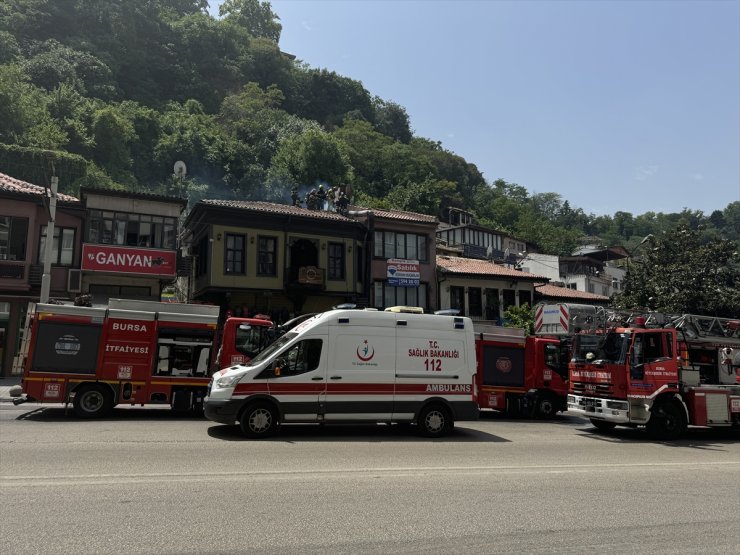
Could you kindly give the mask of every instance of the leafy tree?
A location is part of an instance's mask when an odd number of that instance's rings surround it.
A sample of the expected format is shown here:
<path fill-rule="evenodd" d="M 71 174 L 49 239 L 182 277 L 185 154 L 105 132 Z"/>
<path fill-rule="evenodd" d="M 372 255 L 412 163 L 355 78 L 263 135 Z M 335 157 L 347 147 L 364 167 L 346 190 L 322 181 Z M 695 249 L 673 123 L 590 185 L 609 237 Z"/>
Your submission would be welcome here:
<path fill-rule="evenodd" d="M 271 3 L 257 0 L 226 0 L 219 6 L 219 15 L 231 23 L 241 26 L 245 29 L 254 37 L 266 38 L 278 44 L 282 28 L 278 16 L 272 12 Z"/>
<path fill-rule="evenodd" d="M 277 200 L 288 200 L 290 188 L 294 186 L 315 187 L 325 182 L 331 186 L 349 183 L 352 179 L 352 169 L 343 144 L 340 140 L 322 131 L 309 130 L 301 135 L 284 141 L 273 159 L 268 175 L 268 189 L 265 197 Z"/>
<path fill-rule="evenodd" d="M 21 53 L 19 45 L 15 37 L 10 33 L 8 31 L 0 30 L 0 65 L 14 62 L 19 58 Z"/>
<path fill-rule="evenodd" d="M 706 244 L 702 243 L 700 231 L 680 226 L 673 230 L 651 238 L 644 244 L 649 246 L 641 257 L 628 267 L 623 292 L 615 297 L 616 306 L 624 308 L 643 308 L 672 313 L 688 313 L 736 317 L 740 312 L 740 258 L 733 242 L 722 240 Z"/>
<path fill-rule="evenodd" d="M 531 336 L 534 332 L 534 317 L 532 308 L 526 303 L 519 306 L 509 306 L 504 312 L 504 326 L 508 327 L 524 329 L 526 334 Z"/>
<path fill-rule="evenodd" d="M 390 191 L 386 199 L 390 208 L 397 209 L 431 215 L 436 215 L 439 209 L 439 199 L 448 197 L 453 198 L 458 197 L 455 183 L 430 177 L 420 183 L 402 183 Z"/>
<path fill-rule="evenodd" d="M 66 145 L 68 138 L 66 134 L 51 117 L 47 108 L 48 100 L 45 94 L 41 90 L 29 83 L 27 75 L 16 65 L 0 66 L 0 142 L 25 146 L 31 146 L 51 150 L 57 150 Z"/>
<path fill-rule="evenodd" d="M 400 142 L 406 144 L 410 143 L 413 136 L 410 126 L 410 120 L 405 108 L 397 103 L 386 101 L 376 96 L 372 101 L 375 114 L 375 127 L 379 132 Z"/>

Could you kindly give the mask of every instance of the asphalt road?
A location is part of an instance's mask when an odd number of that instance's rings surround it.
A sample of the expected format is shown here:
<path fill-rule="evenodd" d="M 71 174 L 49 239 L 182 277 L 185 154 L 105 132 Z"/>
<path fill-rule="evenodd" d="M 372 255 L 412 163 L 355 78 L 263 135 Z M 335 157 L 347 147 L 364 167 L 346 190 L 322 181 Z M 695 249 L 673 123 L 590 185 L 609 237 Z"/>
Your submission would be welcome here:
<path fill-rule="evenodd" d="M 740 439 L 736 433 L 692 429 L 685 440 L 656 444 L 636 430 L 619 430 L 603 436 L 582 419 L 566 415 L 549 422 L 510 420 L 491 414 L 474 423 L 460 423 L 452 436 L 443 440 L 421 439 L 407 429 L 386 426 L 358 427 L 288 426 L 275 439 L 255 442 L 242 439 L 237 429 L 196 418 L 182 418 L 166 410 L 118 408 L 109 420 L 80 421 L 59 408 L 0 404 L 0 550 L 10 554 L 52 554 L 411 553 L 682 553 L 725 554 L 738 552 L 737 518 L 740 513 Z"/>

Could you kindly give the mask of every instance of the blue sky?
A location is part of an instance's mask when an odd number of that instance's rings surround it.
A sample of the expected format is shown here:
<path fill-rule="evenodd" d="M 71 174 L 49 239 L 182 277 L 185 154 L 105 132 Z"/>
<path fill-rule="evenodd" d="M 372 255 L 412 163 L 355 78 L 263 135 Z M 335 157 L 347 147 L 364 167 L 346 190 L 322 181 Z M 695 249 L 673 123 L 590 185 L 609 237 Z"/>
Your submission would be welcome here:
<path fill-rule="evenodd" d="M 271 5 L 283 25 L 280 47 L 314 68 L 325 68 L 360 81 L 370 93 L 406 107 L 415 135 L 435 140 L 477 166 L 489 183 L 498 178 L 527 187 L 530 193 L 556 192 L 573 205 L 594 214 L 680 212 L 684 207 L 709 213 L 740 199 L 740 0 L 700 1 L 643 1 L 345 0 L 272 0 Z M 211 0 L 211 11 L 216 14 L 218 2 Z"/>

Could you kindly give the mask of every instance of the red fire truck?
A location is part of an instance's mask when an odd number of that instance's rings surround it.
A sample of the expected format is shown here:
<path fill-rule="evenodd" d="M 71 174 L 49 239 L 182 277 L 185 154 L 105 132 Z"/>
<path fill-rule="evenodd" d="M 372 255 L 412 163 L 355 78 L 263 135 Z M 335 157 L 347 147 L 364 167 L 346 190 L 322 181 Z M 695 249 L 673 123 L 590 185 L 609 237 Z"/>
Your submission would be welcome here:
<path fill-rule="evenodd" d="M 566 398 L 568 390 L 568 348 L 567 341 L 541 336 L 526 336 L 523 329 L 474 324 L 476 335 L 478 397 L 480 409 L 494 409 L 516 415 L 541 418 L 552 418 L 557 412 L 566 410 Z"/>
<path fill-rule="evenodd" d="M 29 322 L 31 331 L 26 337 L 24 371 L 21 388 L 14 402 L 71 403 L 77 415 L 84 418 L 101 417 L 117 404 L 143 405 L 148 404 L 168 405 L 177 410 L 200 409 L 210 378 L 212 352 L 217 333 L 219 310 L 217 306 L 111 299 L 105 308 L 49 304 L 38 304 Z M 261 319 L 229 318 L 223 326 L 219 363 L 224 366 L 247 361 L 271 340 L 272 321 Z"/>
<path fill-rule="evenodd" d="M 569 412 L 586 416 L 598 430 L 609 430 L 618 425 L 634 427 L 643 426 L 655 439 L 668 440 L 679 438 L 689 426 L 740 428 L 740 321 L 707 316 L 625 313 L 590 307 L 563 304 L 544 307 L 544 319 L 557 320 L 564 333 L 571 334 L 573 339 L 568 402 Z"/>

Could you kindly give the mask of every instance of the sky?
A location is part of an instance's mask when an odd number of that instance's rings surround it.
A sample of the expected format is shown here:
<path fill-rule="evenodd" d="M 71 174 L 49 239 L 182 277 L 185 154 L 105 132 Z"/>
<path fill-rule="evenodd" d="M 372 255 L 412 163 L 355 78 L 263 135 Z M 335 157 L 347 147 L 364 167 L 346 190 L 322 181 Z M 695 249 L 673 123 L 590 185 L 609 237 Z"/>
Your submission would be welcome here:
<path fill-rule="evenodd" d="M 271 6 L 283 25 L 279 47 L 313 68 L 325 68 L 361 82 L 371 94 L 405 107 L 415 135 L 441 142 L 443 147 L 477 166 L 489 184 L 498 178 L 524 186 L 531 194 L 554 192 L 589 214 L 679 212 L 685 208 L 710 213 L 740 199 L 740 0 L 698 1 L 664 0 L 577 1 L 553 0 L 271 0 Z M 210 0 L 211 12 L 217 14 L 220 1 Z"/>

